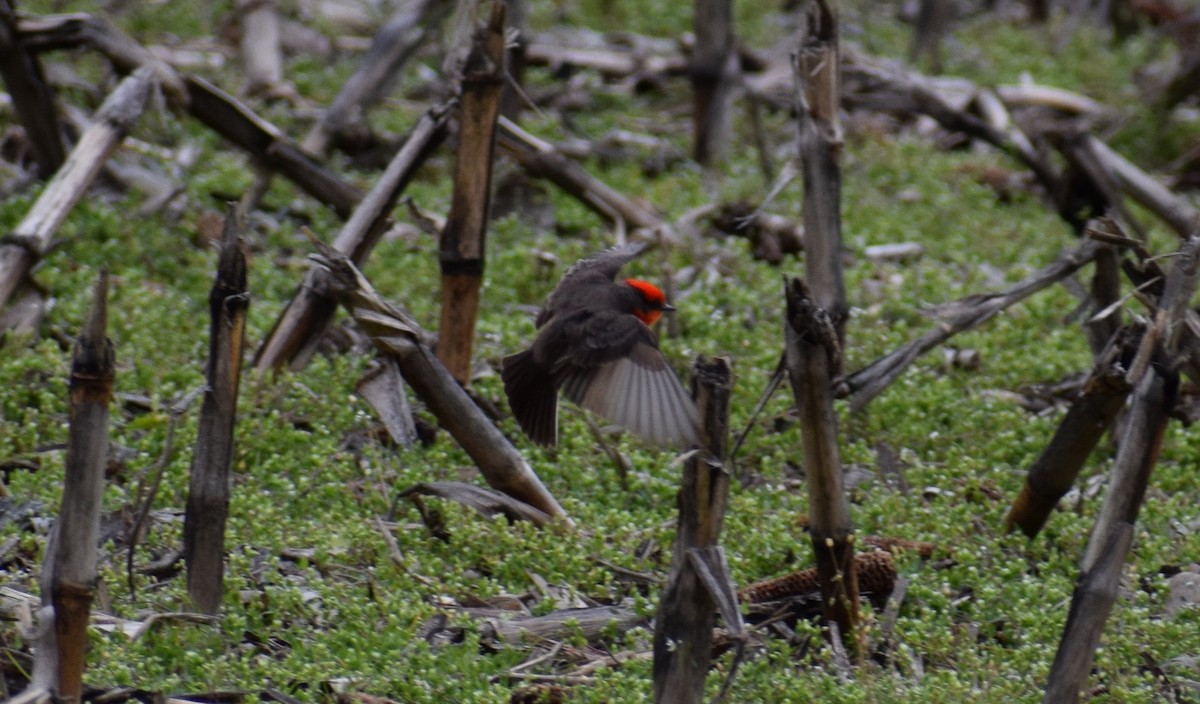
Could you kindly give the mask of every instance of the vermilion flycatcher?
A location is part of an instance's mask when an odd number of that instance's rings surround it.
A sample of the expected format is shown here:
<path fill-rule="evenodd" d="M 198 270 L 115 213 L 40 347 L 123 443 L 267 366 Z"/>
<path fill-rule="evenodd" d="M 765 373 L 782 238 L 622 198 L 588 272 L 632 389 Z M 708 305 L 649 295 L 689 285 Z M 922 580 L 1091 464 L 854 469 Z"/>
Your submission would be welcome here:
<path fill-rule="evenodd" d="M 621 267 L 641 252 L 645 245 L 637 244 L 613 248 L 582 260 L 571 267 L 547 299 L 535 322 L 539 332 L 529 349 L 504 358 L 501 374 L 511 409 L 524 432 L 536 443 L 551 447 L 557 440 L 557 393 L 656 444 L 679 447 L 698 443 L 698 412 L 692 400 L 658 348 L 656 337 L 651 328 L 664 311 L 673 311 L 662 291 L 652 284 L 636 279 L 614 281 Z"/>

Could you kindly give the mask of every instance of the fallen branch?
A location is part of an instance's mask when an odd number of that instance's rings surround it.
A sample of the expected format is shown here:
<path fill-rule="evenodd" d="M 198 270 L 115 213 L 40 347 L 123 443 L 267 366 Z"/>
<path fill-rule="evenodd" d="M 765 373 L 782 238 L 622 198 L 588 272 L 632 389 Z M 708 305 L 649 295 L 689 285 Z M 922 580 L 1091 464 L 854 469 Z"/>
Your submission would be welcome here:
<path fill-rule="evenodd" d="M 81 199 L 105 162 L 142 114 L 153 85 L 153 75 L 149 69 L 136 72 L 121 82 L 98 109 L 91 125 L 83 134 L 63 165 L 44 189 L 28 213 L 6 238 L 0 241 L 0 308 L 4 307 L 35 264 L 49 252 L 54 235 L 76 203 Z"/>
<path fill-rule="evenodd" d="M 320 119 L 305 137 L 302 143 L 307 152 L 324 155 L 333 139 L 362 118 L 365 108 L 382 96 L 406 63 L 424 43 L 442 21 L 454 3 L 447 0 L 417 0 L 404 4 L 380 27 L 359 66 L 346 82 Z"/>
<path fill-rule="evenodd" d="M 862 369 L 841 378 L 833 385 L 838 398 L 851 397 L 851 409 L 857 411 L 863 408 L 889 385 L 920 356 L 941 344 L 954 335 L 982 324 L 1007 308 L 1067 277 L 1094 259 L 1101 245 L 1091 239 L 1002 293 L 973 295 L 939 307 L 936 326 L 897 350 L 878 359 Z"/>
<path fill-rule="evenodd" d="M 660 229 L 666 224 L 660 217 L 594 177 L 577 163 L 567 158 L 552 145 L 531 135 L 502 115 L 499 119 L 499 146 L 532 175 L 549 180 L 606 219 L 634 229 Z"/>
<path fill-rule="evenodd" d="M 343 305 L 363 331 L 369 335 L 379 351 L 395 359 L 406 382 L 473 460 L 490 486 L 570 525 L 574 524 L 517 450 L 489 420 L 438 360 L 427 342 L 431 338 L 408 313 L 384 302 L 349 259 L 329 246 L 314 241 L 320 253 L 311 257 L 326 273 L 314 285 L 325 290 Z"/>
<path fill-rule="evenodd" d="M 356 266 L 361 265 L 390 226 L 390 214 L 397 200 L 420 167 L 444 138 L 447 118 L 452 104 L 429 109 L 420 119 L 411 134 L 367 195 L 363 198 L 332 242 L 333 249 L 349 257 Z M 314 280 L 315 273 L 310 271 L 260 347 L 254 360 L 255 370 L 262 371 L 287 365 L 296 370 L 306 365 L 315 352 L 318 344 L 336 309 L 336 302 L 319 291 Z"/>
<path fill-rule="evenodd" d="M 362 197 L 361 191 L 315 160 L 277 127 L 254 113 L 249 107 L 200 78 L 180 74 L 102 18 L 86 14 L 75 14 L 46 18 L 37 18 L 21 21 L 21 33 L 31 47 L 60 48 L 87 45 L 104 55 L 119 71 L 129 73 L 145 66 L 152 71 L 172 107 L 186 112 L 251 155 L 257 162 L 288 178 L 310 195 L 333 208 L 342 218 L 347 217 Z"/>

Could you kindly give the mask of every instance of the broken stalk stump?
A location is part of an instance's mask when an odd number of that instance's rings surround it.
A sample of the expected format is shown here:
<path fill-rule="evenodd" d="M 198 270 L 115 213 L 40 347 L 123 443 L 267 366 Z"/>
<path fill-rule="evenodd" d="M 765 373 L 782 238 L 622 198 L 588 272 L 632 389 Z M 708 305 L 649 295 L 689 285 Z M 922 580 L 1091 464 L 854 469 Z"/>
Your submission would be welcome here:
<path fill-rule="evenodd" d="M 803 444 L 804 467 L 809 501 L 809 528 L 820 584 L 824 620 L 836 625 L 851 658 L 857 661 L 863 652 L 862 634 L 859 625 L 857 571 L 853 568 L 854 541 L 838 445 L 837 417 L 833 407 L 834 398 L 831 383 L 841 368 L 841 354 L 836 330 L 829 314 L 814 301 L 803 281 L 795 277 L 786 284 L 786 367 L 799 412 Z"/>
<path fill-rule="evenodd" d="M 233 453 L 233 438 L 249 296 L 247 289 L 246 255 L 235 206 L 230 205 L 227 213 L 216 278 L 209 296 L 210 316 L 210 339 L 206 389 L 200 413 L 196 447 L 191 468 L 183 537 L 189 599 L 200 612 L 214 616 L 219 610 L 223 594 L 224 538 L 230 498 L 230 469 Z"/>
<path fill-rule="evenodd" d="M 836 3 L 818 0 L 809 5 L 806 17 L 807 28 L 794 61 L 796 77 L 796 105 L 799 133 L 799 156 L 803 182 L 803 209 L 806 280 L 816 304 L 828 313 L 836 331 L 839 346 L 845 342 L 845 323 L 849 312 L 843 275 L 840 206 L 841 177 L 840 156 L 843 144 L 843 133 L 839 117 L 840 103 L 840 57 Z"/>
<path fill-rule="evenodd" d="M 498 490 L 572 526 L 572 522 L 562 507 L 546 489 L 525 459 L 472 400 L 436 357 L 430 344 L 432 338 L 408 313 L 384 301 L 348 258 L 327 245 L 315 241 L 320 254 L 310 256 L 324 272 L 315 284 L 341 303 L 381 353 L 395 359 L 406 382 L 472 459 L 489 485 Z"/>
<path fill-rule="evenodd" d="M 471 377 L 473 339 L 478 311 L 485 260 L 486 238 L 497 119 L 505 74 L 505 5 L 497 0 L 493 4 L 488 25 L 476 31 L 463 70 L 459 117 L 460 126 L 451 205 L 440 241 L 442 299 L 437 356 L 460 384 L 467 385 Z"/>
<path fill-rule="evenodd" d="M 349 257 L 357 266 L 362 264 L 390 225 L 390 214 L 397 200 L 420 167 L 444 138 L 446 122 L 451 105 L 430 108 L 421 118 L 408 138 L 370 191 L 361 201 L 333 240 L 332 247 L 340 253 Z M 303 368 L 314 354 L 321 337 L 336 311 L 336 301 L 318 291 L 314 278 L 315 273 L 310 271 L 287 306 L 277 319 L 270 333 L 257 352 L 253 367 L 260 372 L 289 365 L 293 370 Z"/>
<path fill-rule="evenodd" d="M 45 555 L 42 579 L 42 603 L 53 608 L 53 626 L 48 629 L 35 661 L 32 685 L 55 689 L 58 699 L 81 702 L 90 609 L 97 577 L 98 543 L 104 472 L 108 456 L 109 408 L 115 375 L 115 357 L 112 342 L 106 337 L 108 273 L 101 270 L 96 285 L 92 309 L 75 344 L 69 381 L 70 413 L 62 503 Z"/>
<path fill-rule="evenodd" d="M 655 702 L 690 703 L 702 701 L 706 676 L 710 666 L 712 635 L 717 609 L 722 600 L 719 592 L 715 595 L 698 567 L 705 562 L 692 556 L 702 552 L 717 553 L 715 563 L 724 565 L 718 542 L 725 515 L 730 477 L 723 464 L 728 437 L 728 407 L 732 381 L 732 372 L 729 359 L 718 357 L 711 360 L 698 359 L 693 366 L 693 393 L 703 421 L 701 446 L 685 463 L 678 495 L 679 523 L 670 572 L 662 592 L 655 619 L 653 676 Z M 731 628 L 740 627 L 740 617 L 734 607 Z M 716 576 L 729 585 L 727 573 Z"/>
<path fill-rule="evenodd" d="M 1032 539 L 1040 532 L 1057 503 L 1070 489 L 1091 453 L 1112 424 L 1132 389 L 1125 377 L 1142 335 L 1142 327 L 1126 327 L 1112 340 L 1056 430 L 1050 442 L 1028 470 L 1025 483 L 1005 519 L 1006 530 L 1011 531 L 1018 527 Z"/>
<path fill-rule="evenodd" d="M 0 245 L 0 308 L 4 307 L 35 264 L 47 254 L 55 234 L 73 207 L 83 196 L 108 158 L 142 114 L 154 83 L 153 74 L 148 68 L 136 72 L 122 81 L 105 100 L 63 165 L 49 182 L 28 213 Z"/>

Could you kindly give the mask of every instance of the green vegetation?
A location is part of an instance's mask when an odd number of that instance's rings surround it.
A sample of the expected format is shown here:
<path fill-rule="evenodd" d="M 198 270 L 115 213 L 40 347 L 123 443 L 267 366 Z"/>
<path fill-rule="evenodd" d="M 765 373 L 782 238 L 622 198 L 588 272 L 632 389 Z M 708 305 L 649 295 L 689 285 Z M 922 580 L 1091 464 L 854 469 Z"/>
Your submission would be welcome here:
<path fill-rule="evenodd" d="M 403 702 L 501 702 L 524 683 L 504 677 L 528 652 L 481 643 L 479 623 L 438 604 L 538 592 L 537 579 L 578 600 L 630 604 L 651 615 L 659 594 L 622 581 L 600 561 L 661 575 L 669 564 L 678 466 L 629 437 L 618 441 L 634 466 L 627 489 L 575 410 L 562 413 L 561 446 L 551 452 L 529 446 L 510 419 L 502 426 L 580 526 L 570 535 L 484 518 L 456 505 L 429 499 L 451 533 L 447 543 L 430 535 L 409 503 L 397 504 L 395 538 L 406 565 L 394 563 L 374 521 L 390 512 L 395 492 L 421 480 L 479 480 L 465 454 L 442 432 L 432 446 L 396 451 L 362 438 L 377 422 L 353 389 L 369 360 L 351 354 L 318 358 L 302 372 L 244 379 L 239 417 L 224 618 L 217 626 L 161 621 L 139 639 L 95 629 L 87 684 L 173 693 L 276 688 L 307 701 L 328 698 L 332 690 L 361 691 Z M 869 664 L 843 682 L 815 626 L 797 625 L 803 651 L 772 639 L 743 665 L 729 699 L 744 702 L 1037 702 L 1061 633 L 1078 563 L 1102 495 L 1089 490 L 1064 504 L 1036 542 L 1002 534 L 1002 515 L 1062 413 L 1031 414 L 1003 394 L 1089 368 L 1091 356 L 1079 327 L 1062 323 L 1077 300 L 1056 286 L 950 344 L 980 351 L 980 369 L 949 369 L 935 350 L 859 415 L 840 408 L 844 463 L 870 474 L 853 492 L 853 519 L 861 533 L 931 541 L 940 547 L 933 561 L 899 560 L 910 585 L 900 610 L 889 665 Z M 166 442 L 170 405 L 204 383 L 208 293 L 217 255 L 196 228 L 253 181 L 249 160 L 193 121 L 163 112 L 145 117 L 134 136 L 168 146 L 198 145 L 203 155 L 183 173 L 182 209 L 136 217 L 142 196 L 97 193 L 76 209 L 37 278 L 55 297 L 37 340 L 6 338 L 0 360 L 0 463 L 9 500 L 42 502 L 38 516 L 53 517 L 61 485 L 69 341 L 85 315 L 97 269 L 111 268 L 110 333 L 118 353 L 117 392 L 151 398 L 150 412 L 115 401 L 113 441 L 124 457 L 105 494 L 105 513 L 126 521 Z M 844 160 L 844 221 L 851 305 L 847 367 L 855 370 L 932 325 L 920 308 L 999 287 L 1049 262 L 1074 239 L 1067 226 L 1032 193 L 1004 202 L 976 176 L 984 167 L 1021 168 L 986 148 L 945 152 L 908 127 L 895 134 L 864 125 L 848 131 Z M 1172 425 L 1139 523 L 1124 588 L 1106 630 L 1089 701 L 1137 704 L 1169 697 L 1151 662 L 1173 678 L 1200 679 L 1178 659 L 1200 652 L 1200 609 L 1166 616 L 1164 566 L 1185 565 L 1200 556 L 1200 446 L 1194 431 Z M 803 273 L 799 258 L 777 268 L 751 260 L 746 241 L 707 234 L 667 254 L 649 253 L 630 268 L 651 280 L 695 266 L 700 284 L 683 280 L 676 303 L 683 333 L 661 342 L 681 371 L 695 355 L 731 355 L 737 372 L 731 427 L 744 427 L 782 349 L 782 276 Z M 1137 97 L 1135 74 L 1159 40 L 1147 35 L 1115 46 L 1087 23 L 1057 56 L 1045 29 L 987 15 L 957 24 L 947 50 L 947 71 L 986 84 L 1032 80 L 1082 92 L 1121 111 L 1122 128 L 1112 141 L 1138 161 L 1158 165 L 1177 152 L 1195 123 L 1161 126 Z M 534 227 L 518 211 L 493 223 L 475 355 L 493 368 L 534 332 L 529 310 L 550 291 L 565 266 L 611 241 L 606 223 L 548 184 L 533 183 L 539 206 L 554 209 L 555 228 Z M 806 511 L 798 428 L 787 417 L 791 394 L 781 390 L 758 419 L 736 465 L 755 481 L 734 489 L 723 539 L 736 582 L 743 584 L 809 564 L 809 546 L 796 521 Z M 303 224 L 328 239 L 340 225 L 332 213 L 277 177 L 251 227 L 249 348 L 257 348 L 307 268 Z M 749 121 L 740 110 L 730 162 L 708 175 L 687 161 L 651 177 L 629 162 L 587 162 L 592 172 L 624 193 L 646 198 L 670 220 L 705 202 L 761 197 L 770 187 L 758 171 Z M 527 127 L 550 140 L 571 134 L 598 139 L 616 127 L 646 133 L 689 151 L 689 88 L 682 78 L 644 96 L 602 88 L 595 107 L 573 114 L 570 128 L 554 117 L 528 117 Z M 378 290 L 435 329 L 439 292 L 436 240 L 423 235 L 382 243 L 364 271 Z M 559 23 L 672 37 L 691 29 L 687 3 L 584 0 L 537 4 L 535 29 Z M 180 421 L 150 530 L 135 557 L 139 566 L 178 548 L 198 402 Z M 210 38 L 232 3 L 132 3 L 115 21 L 144 43 Z M 185 609 L 184 579 L 137 576 L 136 594 L 126 584 L 124 550 L 108 542 L 102 580 L 110 613 L 130 620 Z M 570 696 L 578 702 L 649 702 L 652 666 L 644 660 L 599 670 Z M 0 525 L 0 540 L 20 539 L 0 576 L 0 584 L 36 593 L 45 522 Z M 910 29 L 864 3 L 845 12 L 845 40 L 902 57 Z M 315 106 L 328 102 L 353 67 L 354 55 L 334 62 L 295 56 L 287 76 Z M 443 149 L 407 191 L 421 207 L 443 214 L 449 204 L 450 151 Z M 866 245 L 921 241 L 927 253 L 913 264 L 874 264 L 861 255 Z M 746 45 L 766 46 L 784 31 L 776 10 L 752 13 L 742 7 Z M 419 102 L 383 106 L 370 115 L 375 128 L 397 135 L 409 125 Z M 906 495 L 875 467 L 878 442 L 895 448 L 912 491 Z M 766 113 L 766 137 L 783 159 L 796 128 L 788 114 Z M 276 105 L 262 110 L 292 136 L 303 136 L 313 112 Z M 430 645 L 418 631 L 441 612 L 463 633 L 459 643 Z M 640 629 L 604 643 L 612 651 L 649 649 L 651 633 Z M 25 196 L 0 205 L 0 231 L 9 231 L 33 201 Z M 1080 481 L 1087 485 L 1109 469 L 1113 446 L 1105 442 Z M 499 377 L 487 372 L 473 382 L 478 392 L 504 406 Z M 794 183 L 777 200 L 774 211 L 799 217 L 800 187 Z M 232 92 L 239 86 L 234 59 L 209 77 Z M 51 57 L 94 72 L 102 59 L 82 52 Z M 25 646 L 13 623 L 0 630 L 6 648 Z M 527 77 L 537 90 L 554 86 L 555 79 L 535 68 Z M 554 253 L 558 267 L 538 268 L 533 249 Z M 25 11 L 62 11 L 64 3 L 28 2 Z M 501 161 L 498 178 L 520 177 L 516 166 Z M 373 174 L 338 165 L 363 185 Z M 420 84 L 410 66 L 399 85 Z M 541 599 L 537 614 L 555 609 L 554 599 Z"/>

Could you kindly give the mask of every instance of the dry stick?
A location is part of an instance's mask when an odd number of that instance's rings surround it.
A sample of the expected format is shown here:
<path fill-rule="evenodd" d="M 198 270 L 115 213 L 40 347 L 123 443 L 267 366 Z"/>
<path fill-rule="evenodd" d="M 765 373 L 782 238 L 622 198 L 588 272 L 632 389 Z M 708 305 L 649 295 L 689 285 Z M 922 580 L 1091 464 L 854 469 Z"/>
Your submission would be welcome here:
<path fill-rule="evenodd" d="M 1121 572 L 1132 543 L 1133 529 L 1159 452 L 1171 409 L 1175 403 L 1179 386 L 1180 344 L 1183 336 L 1184 316 L 1195 289 L 1197 272 L 1200 267 L 1200 235 L 1193 235 L 1184 243 L 1168 277 L 1152 328 L 1145 334 L 1141 345 L 1155 361 L 1142 370 L 1140 378 L 1130 380 L 1136 384 L 1128 419 L 1111 473 L 1109 486 L 1080 567 L 1081 574 L 1059 648 L 1049 676 L 1044 703 L 1077 702 L 1080 690 L 1085 686 L 1105 622 L 1117 596 Z"/>
<path fill-rule="evenodd" d="M 665 223 L 660 217 L 591 175 L 582 166 L 566 157 L 552 145 L 531 135 L 502 115 L 498 120 L 499 132 L 499 146 L 532 175 L 548 179 L 607 220 L 623 222 L 627 227 L 651 229 L 663 227 Z"/>
<path fill-rule="evenodd" d="M 849 312 L 843 275 L 840 206 L 841 175 L 839 159 L 843 141 L 840 119 L 840 57 L 836 8 L 826 0 L 817 0 L 810 4 L 807 19 L 808 26 L 794 61 L 796 76 L 796 103 L 799 131 L 799 153 L 804 189 L 803 212 L 806 259 L 806 283 L 811 288 L 815 303 L 831 316 L 840 345 L 845 342 L 845 323 Z"/>
<path fill-rule="evenodd" d="M 1091 154 L 1092 158 L 1109 172 L 1122 191 L 1164 221 L 1182 237 L 1189 237 L 1200 225 L 1200 212 L 1185 199 L 1170 190 L 1094 136 L 1088 135 L 1081 138 L 1079 147 Z"/>
<path fill-rule="evenodd" d="M 1091 572 L 1083 574 L 1075 587 L 1066 626 L 1052 666 L 1043 700 L 1043 704 L 1067 704 L 1079 701 L 1079 693 L 1085 686 L 1093 664 L 1095 650 L 1099 643 L 1104 625 L 1118 595 L 1122 568 L 1133 539 L 1133 526 L 1127 522 L 1114 525 L 1110 541 Z"/>
<path fill-rule="evenodd" d="M 237 0 L 237 10 L 240 16 L 241 32 L 240 45 L 243 67 L 243 91 L 248 95 L 280 89 L 283 78 L 283 64 L 281 45 L 280 21 L 276 4 L 271 0 Z"/>
<path fill-rule="evenodd" d="M 65 159 L 65 150 L 62 137 L 62 130 L 52 88 L 46 80 L 36 57 L 24 47 L 18 31 L 16 14 L 9 0 L 0 0 L 0 74 L 11 98 L 17 118 L 28 136 L 37 164 L 38 178 L 48 178 L 61 167 Z"/>
<path fill-rule="evenodd" d="M 841 378 L 834 387 L 838 398 L 850 396 L 852 410 L 857 411 L 863 408 L 889 385 L 921 355 L 936 347 L 954 335 L 982 324 L 1012 305 L 1072 274 L 1094 258 L 1101 245 L 1091 240 L 1061 256 L 1058 260 L 1002 293 L 973 295 L 942 307 L 936 326 L 902 347 L 876 360 L 862 369 Z"/>
<path fill-rule="evenodd" d="M 350 258 L 357 266 L 364 262 L 377 242 L 390 226 L 390 214 L 398 198 L 419 168 L 444 138 L 446 122 L 450 106 L 432 108 L 424 114 L 405 143 L 339 232 L 332 243 L 333 248 Z M 292 299 L 276 321 L 271 332 L 256 354 L 253 367 L 259 371 L 290 365 L 294 369 L 302 368 L 311 358 L 336 309 L 336 302 L 314 288 L 314 273 L 310 271 Z"/>
<path fill-rule="evenodd" d="M 724 467 L 728 432 L 728 406 L 733 377 L 730 359 L 717 357 L 711 360 L 699 359 L 693 364 L 693 394 L 703 419 L 701 447 L 685 463 L 678 495 L 679 523 L 670 572 L 661 596 L 655 619 L 653 679 L 655 702 L 700 702 L 703 697 L 705 677 L 710 665 L 712 634 L 718 600 L 702 579 L 692 554 L 720 551 L 718 541 L 725 514 L 730 478 Z"/>
<path fill-rule="evenodd" d="M 163 61 L 101 18 L 83 14 L 54 17 L 21 22 L 22 33 L 30 42 L 56 48 L 88 45 L 107 57 L 119 71 L 131 72 L 145 65 L 153 70 L 172 107 L 186 112 L 248 153 L 259 163 L 290 179 L 311 196 L 333 208 L 342 217 L 347 217 L 364 195 L 358 189 L 315 160 L 277 127 L 255 114 L 249 107 L 200 78 L 178 74 Z"/>
<path fill-rule="evenodd" d="M 438 360 L 427 342 L 431 338 L 408 313 L 383 301 L 349 259 L 329 246 L 314 242 L 321 254 L 312 257 L 327 274 L 321 283 L 345 308 L 382 353 L 395 359 L 407 383 L 473 460 L 490 486 L 570 525 L 574 524 L 517 450 L 484 414 Z"/>
<path fill-rule="evenodd" d="M 1004 519 L 1006 530 L 1011 531 L 1018 527 L 1031 539 L 1038 534 L 1058 502 L 1070 489 L 1088 458 L 1123 406 L 1131 390 L 1125 376 L 1144 330 L 1139 326 L 1124 327 L 1098 358 L 1095 368 L 1059 425 L 1048 445 L 1029 468 L 1024 486 Z"/>
<path fill-rule="evenodd" d="M 233 437 L 249 300 L 246 255 L 236 206 L 230 205 L 227 212 L 216 277 L 209 296 L 210 316 L 210 339 L 206 389 L 200 413 L 196 447 L 191 468 L 184 524 L 183 551 L 187 569 L 187 588 L 190 601 L 200 612 L 211 615 L 218 614 L 223 594 L 225 530 L 230 498 L 230 470 L 233 454 Z"/>
<path fill-rule="evenodd" d="M 1117 303 L 1121 297 L 1121 285 L 1120 254 L 1115 247 L 1104 247 L 1098 251 L 1094 263 L 1088 305 L 1091 312 L 1098 313 Z M 1120 325 L 1120 316 L 1093 316 L 1084 325 L 1084 330 L 1095 359 L 1101 358 L 1109 343 L 1118 332 Z"/>
<path fill-rule="evenodd" d="M 46 553 L 42 578 L 42 604 L 53 608 L 53 624 L 35 662 L 33 685 L 54 688 L 59 699 L 81 701 L 90 608 L 97 576 L 98 539 L 104 471 L 107 462 L 109 407 L 115 375 L 115 356 L 111 341 L 106 337 L 108 273 L 101 270 L 97 280 L 92 309 L 75 344 L 69 385 L 70 413 L 62 504 Z"/>
<path fill-rule="evenodd" d="M 739 81 L 740 66 L 735 44 L 732 11 L 732 0 L 694 0 L 693 28 L 695 35 L 689 70 L 693 92 L 694 145 L 693 156 L 701 165 L 708 165 L 723 158 L 732 142 L 732 109 L 734 93 Z"/>
<path fill-rule="evenodd" d="M 803 454 L 810 508 L 809 527 L 820 583 L 824 620 L 836 624 L 853 659 L 857 661 L 865 646 L 859 625 L 857 572 L 854 568 L 854 541 L 838 446 L 837 417 L 833 407 L 834 398 L 831 383 L 841 367 L 841 352 L 831 315 L 818 305 L 801 279 L 793 279 L 786 284 L 786 366 L 799 413 L 803 444 Z"/>
<path fill-rule="evenodd" d="M 1029 139 L 1006 119 L 1002 127 L 951 106 L 929 87 L 926 79 L 918 74 L 901 74 L 850 61 L 846 66 L 847 74 L 863 78 L 897 94 L 906 101 L 905 110 L 920 112 L 932 118 L 945 129 L 963 133 L 969 137 L 987 142 L 1016 158 L 1032 170 L 1048 194 L 1058 193 L 1060 179 L 1055 170 L 1033 146 Z M 1004 105 L 988 97 L 984 98 L 990 112 L 995 116 Z M 1059 214 L 1069 223 L 1077 214 L 1059 209 Z M 854 96 L 854 101 L 862 102 L 864 95 Z"/>
<path fill-rule="evenodd" d="M 463 70 L 459 120 L 460 125 L 451 206 L 440 240 L 439 254 L 442 278 L 442 301 L 437 355 L 458 382 L 466 386 L 471 379 L 472 349 L 485 261 L 486 239 L 497 118 L 505 79 L 505 5 L 498 0 L 493 2 L 488 25 L 476 30 Z"/>
<path fill-rule="evenodd" d="M 1197 272 L 1200 267 L 1200 235 L 1193 235 L 1182 246 L 1169 273 L 1152 328 L 1143 339 L 1139 356 L 1148 351 L 1153 366 L 1140 378 L 1129 379 L 1136 389 L 1129 419 L 1114 466 L 1106 498 L 1083 560 L 1082 569 L 1086 573 L 1108 541 L 1107 526 L 1120 522 L 1135 523 L 1168 415 L 1173 407 L 1178 385 L 1178 370 L 1182 362 L 1180 348 L 1184 333 L 1184 319 L 1196 285 Z M 1132 363 L 1130 373 L 1136 373 L 1138 364 Z"/>
<path fill-rule="evenodd" d="M 380 98 L 399 74 L 404 65 L 436 30 L 454 3 L 449 0 L 417 0 L 403 4 L 377 32 L 368 51 L 355 71 L 345 83 L 319 121 L 303 139 L 303 148 L 314 154 L 325 154 L 336 135 L 362 119 L 364 108 Z"/>
<path fill-rule="evenodd" d="M 141 115 L 153 85 L 153 74 L 148 69 L 138 71 L 121 82 L 99 108 L 92 122 L 55 176 L 47 185 L 28 213 L 12 232 L 0 242 L 0 308 L 5 305 L 32 268 L 50 250 L 52 238 L 73 207 L 83 195 L 110 155 Z"/>

